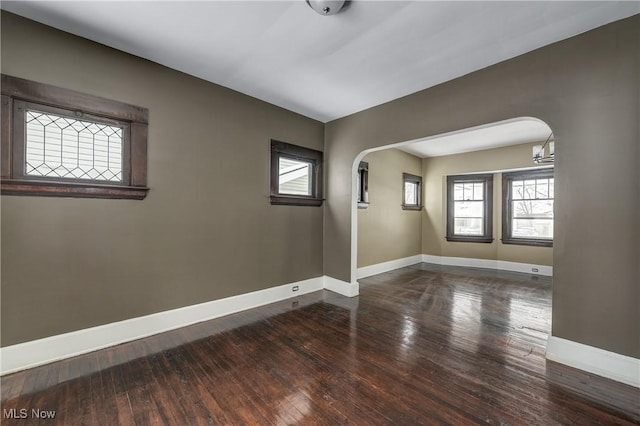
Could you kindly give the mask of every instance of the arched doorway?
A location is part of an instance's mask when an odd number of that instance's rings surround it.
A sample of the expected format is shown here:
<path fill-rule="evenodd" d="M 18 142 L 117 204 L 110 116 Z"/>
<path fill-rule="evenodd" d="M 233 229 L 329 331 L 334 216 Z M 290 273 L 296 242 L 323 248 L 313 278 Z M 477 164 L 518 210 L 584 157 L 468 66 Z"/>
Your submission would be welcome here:
<path fill-rule="evenodd" d="M 384 259 L 385 265 L 379 264 L 378 268 L 367 265 L 358 265 L 359 238 L 358 207 L 360 165 L 363 158 L 370 154 L 385 150 L 396 149 L 424 158 L 429 156 L 438 157 L 453 155 L 460 161 L 476 161 L 472 164 L 442 170 L 442 174 L 485 173 L 533 169 L 541 166 L 533 162 L 531 148 L 524 145 L 541 144 L 552 134 L 550 127 L 538 118 L 521 117 L 410 141 L 401 142 L 363 151 L 356 157 L 352 165 L 351 234 L 351 283 L 357 283 L 357 279 L 363 275 L 363 267 L 368 267 L 367 273 L 382 272 L 387 268 L 406 266 L 407 262 L 415 262 L 415 257 L 402 259 L 399 263 L 393 258 Z M 450 259 L 469 258 L 468 265 L 546 275 L 551 275 L 552 251 L 502 245 L 502 228 L 499 223 L 494 223 L 494 240 L 492 244 L 480 246 L 483 250 L 478 260 L 464 250 L 465 244 L 448 243 L 444 237 L 446 224 L 441 212 L 430 219 L 434 225 L 429 239 L 436 241 L 425 252 L 421 250 L 417 255 L 430 256 L 431 261 L 439 256 L 447 264 L 453 264 Z M 446 191 L 437 175 L 435 180 L 425 176 L 424 184 L 428 192 L 424 202 L 438 204 Z M 494 195 L 494 216 L 499 218 L 502 210 L 502 196 L 497 191 Z M 515 223 L 521 224 L 516 232 L 522 233 L 527 231 L 525 224 L 533 224 L 532 220 L 517 219 Z M 507 147 L 520 146 L 516 158 L 507 158 L 517 151 L 511 149 L 504 159 Z M 478 151 L 491 150 L 491 154 L 478 156 Z M 552 233 L 553 217 L 551 213 L 550 228 Z M 387 234 L 383 237 L 387 239 L 393 237 Z M 444 211 L 443 206 L 439 205 L 440 212 Z M 392 203 L 400 204 L 395 198 Z M 498 190 L 501 183 L 497 180 Z M 429 233 L 423 232 L 423 237 Z"/>

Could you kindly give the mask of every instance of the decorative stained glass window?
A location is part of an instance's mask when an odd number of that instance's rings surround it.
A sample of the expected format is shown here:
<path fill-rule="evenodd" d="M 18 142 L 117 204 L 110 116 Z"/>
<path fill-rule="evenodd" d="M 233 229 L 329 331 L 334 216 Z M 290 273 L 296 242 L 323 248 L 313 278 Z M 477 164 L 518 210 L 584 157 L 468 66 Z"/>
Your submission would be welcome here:
<path fill-rule="evenodd" d="M 121 199 L 143 200 L 149 190 L 147 183 L 148 109 L 67 89 L 2 74 L 1 78 L 2 100 L 0 111 L 3 125 L 0 134 L 0 173 L 2 178 L 1 191 L 3 195 L 14 195 Z"/>
<path fill-rule="evenodd" d="M 123 178 L 122 168 L 123 160 L 123 128 L 115 126 L 71 118 L 37 111 L 26 110 L 25 174 L 31 176 L 53 177 L 75 179 L 85 179 L 116 182 L 122 182 Z"/>

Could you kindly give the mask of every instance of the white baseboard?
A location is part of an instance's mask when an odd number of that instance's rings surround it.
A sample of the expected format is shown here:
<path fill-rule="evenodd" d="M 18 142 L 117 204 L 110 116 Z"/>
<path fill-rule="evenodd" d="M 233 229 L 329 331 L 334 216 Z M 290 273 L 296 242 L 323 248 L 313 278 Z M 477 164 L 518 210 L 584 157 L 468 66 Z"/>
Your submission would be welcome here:
<path fill-rule="evenodd" d="M 416 255 L 408 257 L 385 262 L 368 266 L 362 267 L 357 269 L 357 279 L 365 278 L 371 276 L 390 271 L 422 262 L 422 255 Z"/>
<path fill-rule="evenodd" d="M 230 297 L 117 322 L 0 348 L 0 375 L 11 373 L 79 355 L 167 331 L 212 319 L 323 289 L 326 284 L 326 277 L 319 277 Z M 333 279 L 328 289 L 343 294 L 335 289 L 340 281 Z M 292 292 L 294 285 L 300 290 Z"/>
<path fill-rule="evenodd" d="M 547 343 L 546 358 L 553 361 L 560 363 L 607 378 L 640 388 L 640 359 L 626 356 L 569 340 L 553 336 L 549 336 Z"/>
<path fill-rule="evenodd" d="M 422 260 L 423 262 L 441 265 L 469 267 L 492 269 L 532 274 L 536 275 L 549 276 L 553 276 L 553 267 L 544 265 L 539 265 L 488 259 L 479 259 L 441 256 L 422 254 Z"/>
<path fill-rule="evenodd" d="M 329 290 L 342 295 L 349 297 L 353 297 L 358 296 L 359 292 L 359 285 L 357 282 L 353 283 L 350 283 L 333 278 L 325 275 L 323 278 L 324 282 L 324 289 Z"/>

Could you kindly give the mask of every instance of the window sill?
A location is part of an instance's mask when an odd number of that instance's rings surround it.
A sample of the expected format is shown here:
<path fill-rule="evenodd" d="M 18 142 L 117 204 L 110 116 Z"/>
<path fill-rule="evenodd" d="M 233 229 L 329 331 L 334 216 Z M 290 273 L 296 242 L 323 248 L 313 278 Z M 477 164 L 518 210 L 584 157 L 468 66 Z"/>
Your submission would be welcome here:
<path fill-rule="evenodd" d="M 446 240 L 450 242 L 462 242 L 485 243 L 491 243 L 493 242 L 493 238 L 489 237 L 485 237 L 479 236 L 481 237 L 465 236 L 448 236 L 447 235 Z"/>
<path fill-rule="evenodd" d="M 500 241 L 504 244 L 521 245 L 529 246 L 546 247 L 553 247 L 553 241 L 533 239 L 515 239 L 503 239 Z"/>
<path fill-rule="evenodd" d="M 0 191 L 2 195 L 35 196 L 67 197 L 74 198 L 126 199 L 141 200 L 145 198 L 149 190 L 147 187 L 138 187 L 115 185 L 106 185 L 87 183 L 70 183 L 22 180 L 2 179 L 1 184 Z"/>
<path fill-rule="evenodd" d="M 281 205 L 304 206 L 308 206 L 317 207 L 322 205 L 323 200 L 314 198 L 303 197 L 281 196 L 270 196 L 270 203 L 273 205 Z"/>
<path fill-rule="evenodd" d="M 417 211 L 423 210 L 421 205 L 404 205 L 403 203 L 402 208 L 402 210 Z"/>

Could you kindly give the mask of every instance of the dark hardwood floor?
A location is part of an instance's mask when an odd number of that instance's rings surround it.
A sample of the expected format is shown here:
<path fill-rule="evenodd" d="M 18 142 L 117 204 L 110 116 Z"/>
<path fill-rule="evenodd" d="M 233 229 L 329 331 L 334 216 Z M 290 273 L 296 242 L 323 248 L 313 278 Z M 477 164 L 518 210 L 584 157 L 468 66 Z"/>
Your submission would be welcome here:
<path fill-rule="evenodd" d="M 1 379 L 3 424 L 89 424 L 100 425 L 131 424 L 231 424 L 235 425 L 308 424 L 410 425 L 415 424 L 478 424 L 545 425 L 640 424 L 640 390 L 544 360 L 546 340 L 550 330 L 551 280 L 522 274 L 421 264 L 360 280 L 361 296 L 349 299 L 327 291 L 321 291 L 11 375 Z M 55 410 L 54 420 L 33 418 L 32 409 Z M 7 419 L 9 413 L 21 414 L 27 412 L 27 419 Z"/>

